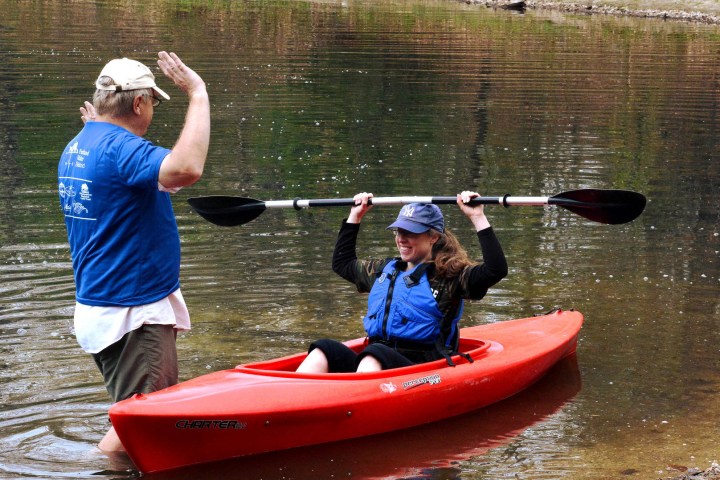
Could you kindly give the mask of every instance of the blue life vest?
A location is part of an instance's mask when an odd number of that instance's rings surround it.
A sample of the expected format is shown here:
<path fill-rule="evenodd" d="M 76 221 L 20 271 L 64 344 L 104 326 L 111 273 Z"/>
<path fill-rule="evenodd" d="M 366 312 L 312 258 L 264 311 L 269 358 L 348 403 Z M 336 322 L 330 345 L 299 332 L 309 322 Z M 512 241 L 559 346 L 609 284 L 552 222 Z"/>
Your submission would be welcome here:
<path fill-rule="evenodd" d="M 451 322 L 448 337 L 442 339 L 445 347 L 454 348 L 451 344 L 456 338 L 457 326 L 463 311 L 462 299 L 453 318 L 445 319 L 436 299 L 437 292 L 433 292 L 426 273 L 427 264 L 421 264 L 406 272 L 397 270 L 398 259 L 393 259 L 387 262 L 373 284 L 368 299 L 368 311 L 363 321 L 365 330 L 371 339 L 411 341 L 431 345 L 440 339 L 443 322 Z"/>

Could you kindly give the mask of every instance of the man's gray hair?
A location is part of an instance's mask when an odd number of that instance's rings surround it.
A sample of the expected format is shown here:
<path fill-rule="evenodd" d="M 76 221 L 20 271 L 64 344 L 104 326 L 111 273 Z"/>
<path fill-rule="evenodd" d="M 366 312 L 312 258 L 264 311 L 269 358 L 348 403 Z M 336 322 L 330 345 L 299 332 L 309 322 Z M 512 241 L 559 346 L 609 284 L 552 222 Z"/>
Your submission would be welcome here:
<path fill-rule="evenodd" d="M 96 90 L 93 96 L 93 103 L 98 115 L 110 115 L 113 117 L 124 117 L 130 115 L 133 110 L 133 101 L 136 96 L 141 95 L 148 97 L 153 97 L 153 90 L 150 88 L 143 89 L 122 91 L 100 90 Z M 105 76 L 101 76 L 97 81 L 103 86 L 109 86 L 113 84 L 112 78 Z"/>

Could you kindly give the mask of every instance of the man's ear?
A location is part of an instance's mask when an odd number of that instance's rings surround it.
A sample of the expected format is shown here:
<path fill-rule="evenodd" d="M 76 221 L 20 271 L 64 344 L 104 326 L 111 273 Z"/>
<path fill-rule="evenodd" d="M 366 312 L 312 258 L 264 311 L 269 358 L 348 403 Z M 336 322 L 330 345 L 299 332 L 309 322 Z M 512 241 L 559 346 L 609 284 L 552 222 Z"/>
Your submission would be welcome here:
<path fill-rule="evenodd" d="M 133 98 L 133 109 L 134 113 L 139 115 L 141 113 L 142 105 L 144 98 L 141 94 Z"/>

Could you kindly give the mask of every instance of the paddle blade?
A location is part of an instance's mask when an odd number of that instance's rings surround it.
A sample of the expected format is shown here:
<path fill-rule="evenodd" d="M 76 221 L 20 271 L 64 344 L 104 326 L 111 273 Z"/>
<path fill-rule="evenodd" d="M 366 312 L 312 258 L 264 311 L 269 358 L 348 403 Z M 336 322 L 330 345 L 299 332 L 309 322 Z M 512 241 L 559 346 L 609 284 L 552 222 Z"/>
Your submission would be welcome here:
<path fill-rule="evenodd" d="M 642 213 L 646 205 L 646 197 L 640 193 L 624 190 L 583 189 L 561 193 L 549 198 L 549 204 L 560 206 L 587 219 L 604 224 L 623 224 L 634 220 Z"/>
<path fill-rule="evenodd" d="M 258 217 L 266 208 L 264 202 L 249 198 L 230 196 L 207 196 L 201 197 L 188 198 L 188 202 L 193 209 L 200 215 L 211 223 L 221 226 L 235 226 L 247 223 Z"/>

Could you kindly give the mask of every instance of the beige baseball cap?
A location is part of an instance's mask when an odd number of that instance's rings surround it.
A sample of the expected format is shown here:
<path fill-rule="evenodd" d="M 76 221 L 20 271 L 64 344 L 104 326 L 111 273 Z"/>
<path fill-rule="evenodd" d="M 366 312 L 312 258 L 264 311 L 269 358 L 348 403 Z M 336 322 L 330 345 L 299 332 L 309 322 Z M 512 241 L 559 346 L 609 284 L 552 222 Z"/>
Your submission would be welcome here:
<path fill-rule="evenodd" d="M 97 89 L 111 91 L 124 91 L 151 88 L 165 100 L 171 99 L 167 94 L 156 85 L 154 76 L 150 69 L 140 62 L 127 58 L 113 59 L 103 67 L 99 77 L 107 76 L 114 80 L 112 84 L 108 86 L 101 85 L 98 78 L 95 85 Z"/>

